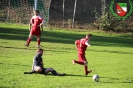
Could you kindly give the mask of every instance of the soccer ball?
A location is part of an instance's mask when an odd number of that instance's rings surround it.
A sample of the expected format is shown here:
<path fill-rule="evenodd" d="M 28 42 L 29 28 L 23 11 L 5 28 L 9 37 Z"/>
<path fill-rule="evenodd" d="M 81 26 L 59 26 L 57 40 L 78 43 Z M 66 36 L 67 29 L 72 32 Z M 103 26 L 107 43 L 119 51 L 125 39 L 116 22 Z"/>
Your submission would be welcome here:
<path fill-rule="evenodd" d="M 92 81 L 98 82 L 100 78 L 96 73 L 95 75 L 93 75 L 92 79 L 94 80 Z"/>

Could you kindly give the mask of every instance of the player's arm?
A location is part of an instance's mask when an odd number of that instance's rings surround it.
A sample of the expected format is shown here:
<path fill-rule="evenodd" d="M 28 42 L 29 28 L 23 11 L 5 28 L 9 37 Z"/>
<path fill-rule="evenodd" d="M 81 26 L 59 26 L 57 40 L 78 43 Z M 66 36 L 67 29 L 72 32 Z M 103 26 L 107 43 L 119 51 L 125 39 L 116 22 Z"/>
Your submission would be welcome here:
<path fill-rule="evenodd" d="M 33 16 L 30 20 L 29 27 L 29 32 L 32 28 L 33 23 L 34 25 L 34 21 Z"/>
<path fill-rule="evenodd" d="M 44 66 L 43 61 L 43 59 L 41 57 L 40 60 L 42 67 Z"/>
<path fill-rule="evenodd" d="M 75 40 L 75 44 L 77 51 L 78 49 L 78 45 L 79 47 L 78 43 L 78 39 L 76 42 Z"/>
<path fill-rule="evenodd" d="M 34 62 L 35 58 L 34 57 L 32 67 L 32 72 L 34 69 Z"/>
<path fill-rule="evenodd" d="M 42 24 L 41 22 L 40 27 L 43 32 L 43 23 Z"/>
<path fill-rule="evenodd" d="M 44 65 L 42 61 L 41 63 L 44 68 Z"/>
<path fill-rule="evenodd" d="M 41 30 L 43 31 L 43 24 L 45 21 L 42 17 L 41 21 L 42 19 L 42 23 L 40 25 Z"/>
<path fill-rule="evenodd" d="M 87 40 L 85 43 L 85 46 L 86 44 L 89 48 L 91 46 L 88 42 Z"/>
<path fill-rule="evenodd" d="M 31 29 L 32 25 L 33 24 L 29 23 L 29 32 Z"/>

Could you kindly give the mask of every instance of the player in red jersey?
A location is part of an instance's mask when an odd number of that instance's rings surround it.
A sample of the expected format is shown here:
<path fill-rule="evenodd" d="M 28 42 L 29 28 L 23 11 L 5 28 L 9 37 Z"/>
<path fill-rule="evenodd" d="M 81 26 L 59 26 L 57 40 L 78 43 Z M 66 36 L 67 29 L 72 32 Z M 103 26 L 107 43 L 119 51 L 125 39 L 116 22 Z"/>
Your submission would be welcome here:
<path fill-rule="evenodd" d="M 39 11 L 37 10 L 34 11 L 34 16 L 32 17 L 30 21 L 29 28 L 30 33 L 26 43 L 25 46 L 29 46 L 30 43 L 34 35 L 35 37 L 36 35 L 38 44 L 37 46 L 39 49 L 40 45 L 40 43 L 41 39 L 40 41 L 41 35 L 41 30 L 40 30 L 41 28 L 43 32 L 43 26 L 44 20 L 40 15 Z"/>
<path fill-rule="evenodd" d="M 76 60 L 72 60 L 72 63 L 75 64 L 76 63 L 84 66 L 85 74 L 86 75 L 87 75 L 92 72 L 92 70 L 88 70 L 88 62 L 85 56 L 85 52 L 87 48 L 88 45 L 88 47 L 92 46 L 88 43 L 92 37 L 92 35 L 91 34 L 87 34 L 86 37 L 87 38 L 83 38 L 75 41 L 75 43 L 78 53 L 78 61 Z"/>

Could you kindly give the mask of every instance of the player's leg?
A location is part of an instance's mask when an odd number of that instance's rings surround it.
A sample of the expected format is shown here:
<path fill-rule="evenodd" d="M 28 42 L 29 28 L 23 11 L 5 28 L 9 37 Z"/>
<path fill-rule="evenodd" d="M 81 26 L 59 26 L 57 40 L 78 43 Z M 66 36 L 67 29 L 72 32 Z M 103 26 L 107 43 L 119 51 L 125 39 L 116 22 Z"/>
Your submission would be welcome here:
<path fill-rule="evenodd" d="M 84 54 L 78 54 L 78 61 L 74 60 L 73 59 L 73 63 L 76 63 L 84 66 L 85 75 L 87 75 L 92 72 L 92 70 L 88 71 L 88 63 L 86 58 Z"/>
<path fill-rule="evenodd" d="M 57 72 L 52 68 L 47 68 L 45 71 L 46 74 L 50 72 L 54 75 L 57 75 Z"/>
<path fill-rule="evenodd" d="M 49 73 L 50 71 L 53 75 L 62 76 L 67 75 L 64 73 L 62 74 L 57 72 L 57 71 L 52 68 L 48 68 L 46 69 L 45 70 L 45 74 Z"/>
<path fill-rule="evenodd" d="M 36 30 L 35 34 L 37 38 L 37 48 L 38 48 L 42 47 L 40 46 L 41 38 L 41 33 L 40 28 L 39 26 Z"/>
<path fill-rule="evenodd" d="M 72 63 L 75 64 L 76 63 L 77 64 L 84 65 L 84 61 L 82 59 L 82 55 L 80 54 L 78 54 L 78 61 L 76 60 L 72 60 Z"/>
<path fill-rule="evenodd" d="M 33 37 L 32 33 L 30 33 L 26 43 L 25 46 L 29 46 L 30 43 Z"/>
<path fill-rule="evenodd" d="M 40 48 L 41 46 L 40 47 L 41 38 L 39 34 L 37 37 L 37 43 L 38 43 L 37 47 Z"/>
<path fill-rule="evenodd" d="M 37 73 L 41 73 L 42 71 L 42 67 L 38 66 L 33 66 L 32 64 L 32 70 L 28 72 L 24 72 L 24 74 L 28 74 Z"/>
<path fill-rule="evenodd" d="M 84 67 L 85 75 L 87 75 L 92 72 L 92 70 L 88 70 L 88 62 L 85 56 L 86 55 L 82 55 L 82 60 L 84 60 Z"/>
<path fill-rule="evenodd" d="M 85 67 L 84 65 L 85 75 L 87 75 L 92 72 L 92 70 L 88 70 L 88 66 L 86 65 Z"/>
<path fill-rule="evenodd" d="M 77 64 L 84 65 L 84 62 L 75 60 L 72 60 L 72 63 L 75 64 L 76 63 Z"/>
<path fill-rule="evenodd" d="M 42 67 L 38 66 L 34 66 L 34 71 L 38 73 L 40 73 L 42 71 Z"/>

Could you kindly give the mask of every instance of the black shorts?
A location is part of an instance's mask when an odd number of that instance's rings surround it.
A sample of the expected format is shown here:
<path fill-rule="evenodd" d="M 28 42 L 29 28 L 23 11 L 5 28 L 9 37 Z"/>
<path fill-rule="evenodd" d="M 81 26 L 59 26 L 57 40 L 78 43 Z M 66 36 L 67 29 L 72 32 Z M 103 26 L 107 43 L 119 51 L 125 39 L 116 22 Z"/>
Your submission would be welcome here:
<path fill-rule="evenodd" d="M 42 72 L 41 70 L 40 74 L 47 74 L 45 72 L 47 68 L 42 68 Z"/>

